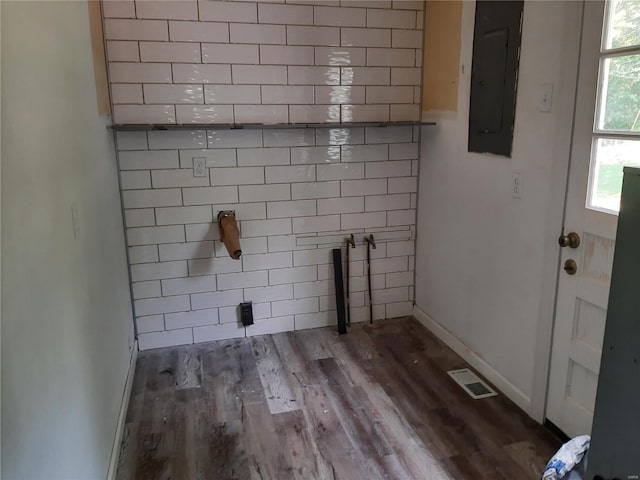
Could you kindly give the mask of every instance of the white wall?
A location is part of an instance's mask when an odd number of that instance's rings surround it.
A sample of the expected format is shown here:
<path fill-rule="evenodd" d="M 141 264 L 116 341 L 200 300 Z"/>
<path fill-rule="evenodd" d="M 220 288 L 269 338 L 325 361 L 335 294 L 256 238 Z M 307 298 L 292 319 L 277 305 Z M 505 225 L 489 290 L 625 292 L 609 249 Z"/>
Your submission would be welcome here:
<path fill-rule="evenodd" d="M 540 399 L 531 407 L 532 391 L 545 385 L 545 374 L 535 370 L 547 366 L 545 357 L 552 318 L 557 248 L 556 240 L 561 228 L 564 184 L 569 152 L 578 53 L 581 7 L 578 2 L 525 2 L 515 131 L 512 158 L 467 153 L 469 96 L 475 3 L 464 2 L 460 84 L 458 113 L 434 113 L 428 117 L 437 121 L 439 126 L 423 128 L 419 189 L 416 280 L 416 305 L 483 361 L 510 387 L 507 393 L 521 406 L 533 413 L 540 410 Z M 553 112 L 538 112 L 538 90 L 542 83 L 554 83 Z M 511 184 L 514 171 L 523 174 L 523 192 L 521 200 L 512 197 Z"/>
<path fill-rule="evenodd" d="M 85 2 L 2 2 L 2 296 L 2 414 L 3 450 L 2 476 L 6 479 L 105 479 L 128 366 L 133 334 L 116 168 L 111 135 L 105 127 L 109 119 L 98 117 L 87 8 Z M 76 239 L 72 223 L 72 205 L 77 209 L 78 229 Z"/>

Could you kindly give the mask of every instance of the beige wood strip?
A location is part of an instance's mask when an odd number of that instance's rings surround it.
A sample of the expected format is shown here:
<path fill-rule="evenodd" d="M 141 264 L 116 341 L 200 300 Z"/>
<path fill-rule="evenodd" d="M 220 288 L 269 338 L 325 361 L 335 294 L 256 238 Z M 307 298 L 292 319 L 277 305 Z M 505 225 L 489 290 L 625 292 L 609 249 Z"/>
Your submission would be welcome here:
<path fill-rule="evenodd" d="M 424 54 L 422 111 L 457 111 L 461 40 L 461 25 L 462 1 L 456 0 L 447 1 L 427 0 L 425 7 L 425 41 L 423 53 Z"/>
<path fill-rule="evenodd" d="M 88 0 L 88 6 L 92 48 L 98 107 L 99 115 L 111 115 L 111 110 L 109 90 L 107 72 L 102 23 L 101 4 L 99 0 Z"/>

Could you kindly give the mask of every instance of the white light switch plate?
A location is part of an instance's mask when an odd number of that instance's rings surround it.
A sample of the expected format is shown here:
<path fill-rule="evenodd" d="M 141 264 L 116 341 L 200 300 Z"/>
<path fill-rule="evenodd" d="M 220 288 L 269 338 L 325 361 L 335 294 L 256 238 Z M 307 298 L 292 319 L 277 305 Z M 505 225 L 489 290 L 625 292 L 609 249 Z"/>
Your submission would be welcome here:
<path fill-rule="evenodd" d="M 539 112 L 551 112 L 552 110 L 553 86 L 550 82 L 546 84 L 542 84 L 539 89 Z"/>

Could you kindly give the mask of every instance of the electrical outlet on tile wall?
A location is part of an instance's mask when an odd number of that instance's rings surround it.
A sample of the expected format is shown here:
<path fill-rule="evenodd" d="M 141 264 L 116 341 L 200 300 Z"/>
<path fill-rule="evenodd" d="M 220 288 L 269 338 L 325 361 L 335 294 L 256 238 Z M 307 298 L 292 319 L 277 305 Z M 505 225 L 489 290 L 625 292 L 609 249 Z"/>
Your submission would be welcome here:
<path fill-rule="evenodd" d="M 206 157 L 193 157 L 193 177 L 207 177 L 206 162 Z"/>

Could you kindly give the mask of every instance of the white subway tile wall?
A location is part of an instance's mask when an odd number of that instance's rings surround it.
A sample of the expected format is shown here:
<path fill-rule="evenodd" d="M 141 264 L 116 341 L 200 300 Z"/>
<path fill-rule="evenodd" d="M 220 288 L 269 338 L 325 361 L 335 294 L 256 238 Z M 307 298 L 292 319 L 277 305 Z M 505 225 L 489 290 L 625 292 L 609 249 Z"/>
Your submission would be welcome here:
<path fill-rule="evenodd" d="M 362 240 L 366 232 L 379 236 L 377 247 L 372 253 L 372 270 L 374 317 L 380 319 L 412 314 L 415 210 L 419 131 L 409 126 L 394 127 L 152 131 L 117 132 L 117 140 L 133 294 L 140 347 L 144 349 L 336 324 L 331 248 L 315 237 L 346 237 L 353 232 L 358 248 L 351 250 L 352 321 L 368 321 L 365 267 L 366 249 Z M 220 240 L 216 220 L 219 210 L 235 210 L 241 234 L 242 259 L 232 261 Z M 237 307 L 241 301 L 253 301 L 256 325 L 245 328 L 239 324 Z M 205 158 L 206 176 L 194 176 L 193 158 Z"/>
<path fill-rule="evenodd" d="M 115 124 L 309 123 L 387 121 L 414 121 L 420 118 L 420 87 L 423 28 L 423 1 L 396 1 L 300 0 L 228 1 L 102 0 Z"/>

